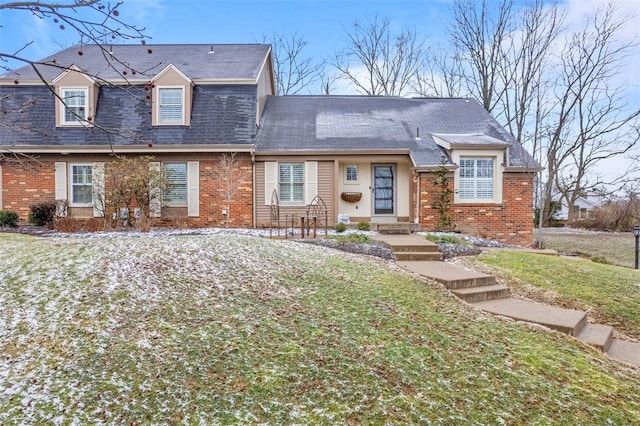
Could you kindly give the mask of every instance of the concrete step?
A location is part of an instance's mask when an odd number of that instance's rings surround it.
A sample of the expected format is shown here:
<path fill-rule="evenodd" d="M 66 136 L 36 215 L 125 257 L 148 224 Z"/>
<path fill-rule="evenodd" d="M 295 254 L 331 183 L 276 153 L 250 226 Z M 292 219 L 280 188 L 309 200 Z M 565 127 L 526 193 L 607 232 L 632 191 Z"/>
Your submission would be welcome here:
<path fill-rule="evenodd" d="M 411 228 L 389 227 L 384 227 L 380 226 L 377 231 L 381 234 L 411 234 L 412 232 Z"/>
<path fill-rule="evenodd" d="M 508 287 L 496 284 L 494 285 L 482 286 L 478 287 L 460 288 L 451 290 L 451 292 L 459 298 L 469 303 L 473 303 L 482 301 L 493 300 L 503 298 L 508 298 L 510 295 L 510 291 Z"/>
<path fill-rule="evenodd" d="M 634 366 L 640 367 L 640 343 L 634 342 L 624 341 L 617 339 L 613 339 L 611 344 L 607 353 L 611 358 L 621 361 Z"/>
<path fill-rule="evenodd" d="M 474 287 L 492 285 L 496 284 L 495 277 L 491 275 L 484 274 L 464 269 L 446 262 L 432 261 L 419 262 L 403 261 L 397 261 L 398 265 L 406 269 L 426 277 L 431 278 L 443 284 L 449 289 L 453 289 Z"/>
<path fill-rule="evenodd" d="M 580 340 L 604 352 L 607 352 L 613 340 L 613 328 L 609 326 L 598 324 L 587 323 L 582 330 L 579 331 L 576 337 Z"/>
<path fill-rule="evenodd" d="M 398 261 L 442 261 L 442 254 L 439 252 L 405 252 L 407 251 L 397 252 L 393 251 L 395 259 Z"/>
<path fill-rule="evenodd" d="M 507 298 L 484 301 L 474 303 L 474 306 L 488 312 L 518 320 L 539 324 L 575 337 L 585 326 L 587 322 L 587 317 L 585 312 L 570 309 L 560 308 L 538 303 L 509 297 Z"/>
<path fill-rule="evenodd" d="M 394 253 L 407 252 L 438 252 L 438 246 L 434 244 L 413 244 L 409 245 L 391 245 L 391 249 Z"/>

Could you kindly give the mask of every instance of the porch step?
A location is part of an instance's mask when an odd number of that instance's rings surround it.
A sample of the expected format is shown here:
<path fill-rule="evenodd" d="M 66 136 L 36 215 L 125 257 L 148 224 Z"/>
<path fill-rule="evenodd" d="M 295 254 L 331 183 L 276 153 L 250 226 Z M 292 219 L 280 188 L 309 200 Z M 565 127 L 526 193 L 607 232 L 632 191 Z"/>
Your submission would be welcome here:
<path fill-rule="evenodd" d="M 473 303 L 478 302 L 506 298 L 510 296 L 510 291 L 508 287 L 496 284 L 484 286 L 460 288 L 451 290 L 452 293 L 459 298 L 469 303 Z"/>
<path fill-rule="evenodd" d="M 420 224 L 408 223 L 399 222 L 401 223 L 386 223 L 372 224 L 372 226 L 378 233 L 383 234 L 410 234 L 413 232 L 420 230 Z"/>
<path fill-rule="evenodd" d="M 402 251 L 398 252 L 392 249 L 396 261 L 442 261 L 442 254 L 437 251 L 433 252 L 419 251 L 414 252 L 412 251 Z"/>
<path fill-rule="evenodd" d="M 391 250 L 395 253 L 413 252 L 414 253 L 439 253 L 437 245 L 428 243 L 421 244 L 410 244 L 406 245 L 392 244 L 390 246 Z"/>
<path fill-rule="evenodd" d="M 597 324 L 587 323 L 582 330 L 575 336 L 580 340 L 604 352 L 608 352 L 613 340 L 613 328 L 609 326 Z"/>

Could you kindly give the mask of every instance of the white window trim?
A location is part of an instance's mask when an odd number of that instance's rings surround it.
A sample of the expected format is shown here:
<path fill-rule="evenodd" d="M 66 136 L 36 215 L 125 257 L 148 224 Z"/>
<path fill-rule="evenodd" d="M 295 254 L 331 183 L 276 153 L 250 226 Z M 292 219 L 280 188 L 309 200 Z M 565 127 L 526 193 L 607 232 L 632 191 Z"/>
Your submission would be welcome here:
<path fill-rule="evenodd" d="M 456 169 L 454 181 L 455 192 L 454 197 L 454 204 L 501 204 L 503 197 L 502 190 L 503 175 L 504 169 L 500 162 L 504 157 L 504 150 L 452 150 L 451 155 L 453 162 L 459 165 L 461 158 L 489 159 L 493 160 L 493 199 L 460 199 L 459 194 L 460 170 L 460 166 Z"/>
<path fill-rule="evenodd" d="M 90 98 L 89 100 L 89 91 L 88 87 L 60 87 L 60 99 L 58 100 L 60 107 L 60 124 L 63 126 L 84 126 L 88 124 Z M 65 91 L 83 91 L 85 95 L 84 116 L 82 120 L 75 119 L 71 121 L 66 121 L 66 111 L 67 105 L 65 101 Z"/>
<path fill-rule="evenodd" d="M 171 86 L 156 86 L 156 102 L 154 102 L 155 109 L 156 125 L 161 126 L 167 126 L 186 125 L 186 87 L 178 85 L 173 85 Z M 161 89 L 180 89 L 182 92 L 182 112 L 180 121 L 165 122 L 161 121 L 160 112 L 160 93 Z"/>
<path fill-rule="evenodd" d="M 281 205 L 305 205 L 306 197 L 305 198 L 306 190 L 306 184 L 305 161 L 284 161 L 277 163 L 276 176 L 276 187 L 278 191 L 279 200 Z M 298 164 L 302 166 L 303 180 L 301 183 L 303 188 L 303 192 L 301 200 L 283 200 L 282 197 L 281 185 L 280 172 L 280 166 L 284 164 L 292 165 L 294 164 Z M 287 182 L 292 185 L 293 185 L 293 182 Z"/>
<path fill-rule="evenodd" d="M 162 194 L 163 201 L 164 199 L 163 205 L 167 207 L 177 207 L 181 208 L 188 207 L 189 201 L 189 166 L 188 162 L 172 161 L 168 162 L 165 162 L 162 164 L 163 170 L 167 184 L 169 183 L 166 175 L 166 171 L 165 166 L 169 164 L 185 164 L 185 191 L 186 199 L 182 202 L 176 202 L 168 201 L 166 196 L 166 192 Z"/>
<path fill-rule="evenodd" d="M 73 195 L 73 166 L 90 166 L 92 169 L 92 176 L 93 172 L 94 163 L 68 163 L 68 203 L 69 207 L 89 207 L 94 208 L 93 195 L 92 193 L 92 201 L 88 203 L 78 203 L 74 202 Z M 93 175 L 91 188 L 93 192 Z"/>
<path fill-rule="evenodd" d="M 272 161 L 264 162 L 264 204 L 269 206 L 271 202 L 271 198 L 274 189 L 277 191 L 280 203 L 284 206 L 299 206 L 310 205 L 313 200 L 319 193 L 319 170 L 317 161 L 284 161 L 280 162 Z M 304 164 L 304 196 L 302 201 L 281 201 L 280 186 L 279 165 L 282 163 L 300 163 Z"/>
<path fill-rule="evenodd" d="M 347 185 L 358 185 L 360 180 L 360 172 L 358 164 L 345 164 L 344 167 L 344 184 Z M 356 180 L 348 180 L 348 167 L 355 167 L 356 169 Z"/>

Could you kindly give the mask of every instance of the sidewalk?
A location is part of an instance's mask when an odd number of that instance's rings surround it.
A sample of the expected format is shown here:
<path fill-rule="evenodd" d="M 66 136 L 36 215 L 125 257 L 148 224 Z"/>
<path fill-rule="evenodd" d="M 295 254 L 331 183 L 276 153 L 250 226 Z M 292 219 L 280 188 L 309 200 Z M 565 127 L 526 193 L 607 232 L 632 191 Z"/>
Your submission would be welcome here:
<path fill-rule="evenodd" d="M 403 246 L 411 247 L 413 251 L 422 246 L 424 250 L 433 250 L 434 244 L 417 235 L 378 235 L 373 238 L 391 245 L 398 266 L 425 277 L 433 279 L 445 285 L 452 293 L 474 306 L 487 312 L 521 321 L 539 324 L 570 335 L 606 353 L 612 358 L 640 368 L 640 343 L 624 341 L 613 338 L 613 327 L 588 323 L 586 313 L 582 311 L 567 309 L 511 297 L 508 288 L 497 283 L 494 276 L 471 271 L 442 261 L 401 260 L 397 255 L 403 253 Z M 543 254 L 554 254 L 546 250 Z"/>

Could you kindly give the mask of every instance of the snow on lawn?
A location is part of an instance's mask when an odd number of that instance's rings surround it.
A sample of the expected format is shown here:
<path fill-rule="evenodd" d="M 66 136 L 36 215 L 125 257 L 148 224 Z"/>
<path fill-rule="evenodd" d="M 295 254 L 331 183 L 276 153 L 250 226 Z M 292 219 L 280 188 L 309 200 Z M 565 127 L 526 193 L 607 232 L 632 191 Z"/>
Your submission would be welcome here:
<path fill-rule="evenodd" d="M 0 423 L 78 423 L 120 420 L 114 414 L 142 419 L 140 410 L 167 419 L 183 404 L 196 404 L 200 398 L 215 399 L 215 387 L 194 392 L 185 381 L 192 375 L 216 375 L 215 366 L 200 364 L 210 349 L 245 344 L 240 336 L 224 335 L 240 325 L 246 335 L 257 332 L 251 320 L 252 311 L 261 309 L 258 302 L 270 300 L 285 306 L 300 295 L 301 289 L 282 284 L 283 280 L 303 274 L 317 263 L 310 254 L 322 249 L 316 247 L 237 235 L 173 236 L 167 234 L 121 234 L 35 239 L 28 241 L 3 241 L 3 250 L 11 255 L 0 260 Z M 154 392 L 153 406 L 146 406 L 147 392 Z M 189 422 L 201 421 L 195 408 Z M 178 371 L 165 371 L 171 359 Z M 195 353 L 182 352 L 191 348 Z M 191 346 L 193 340 L 202 342 Z"/>

